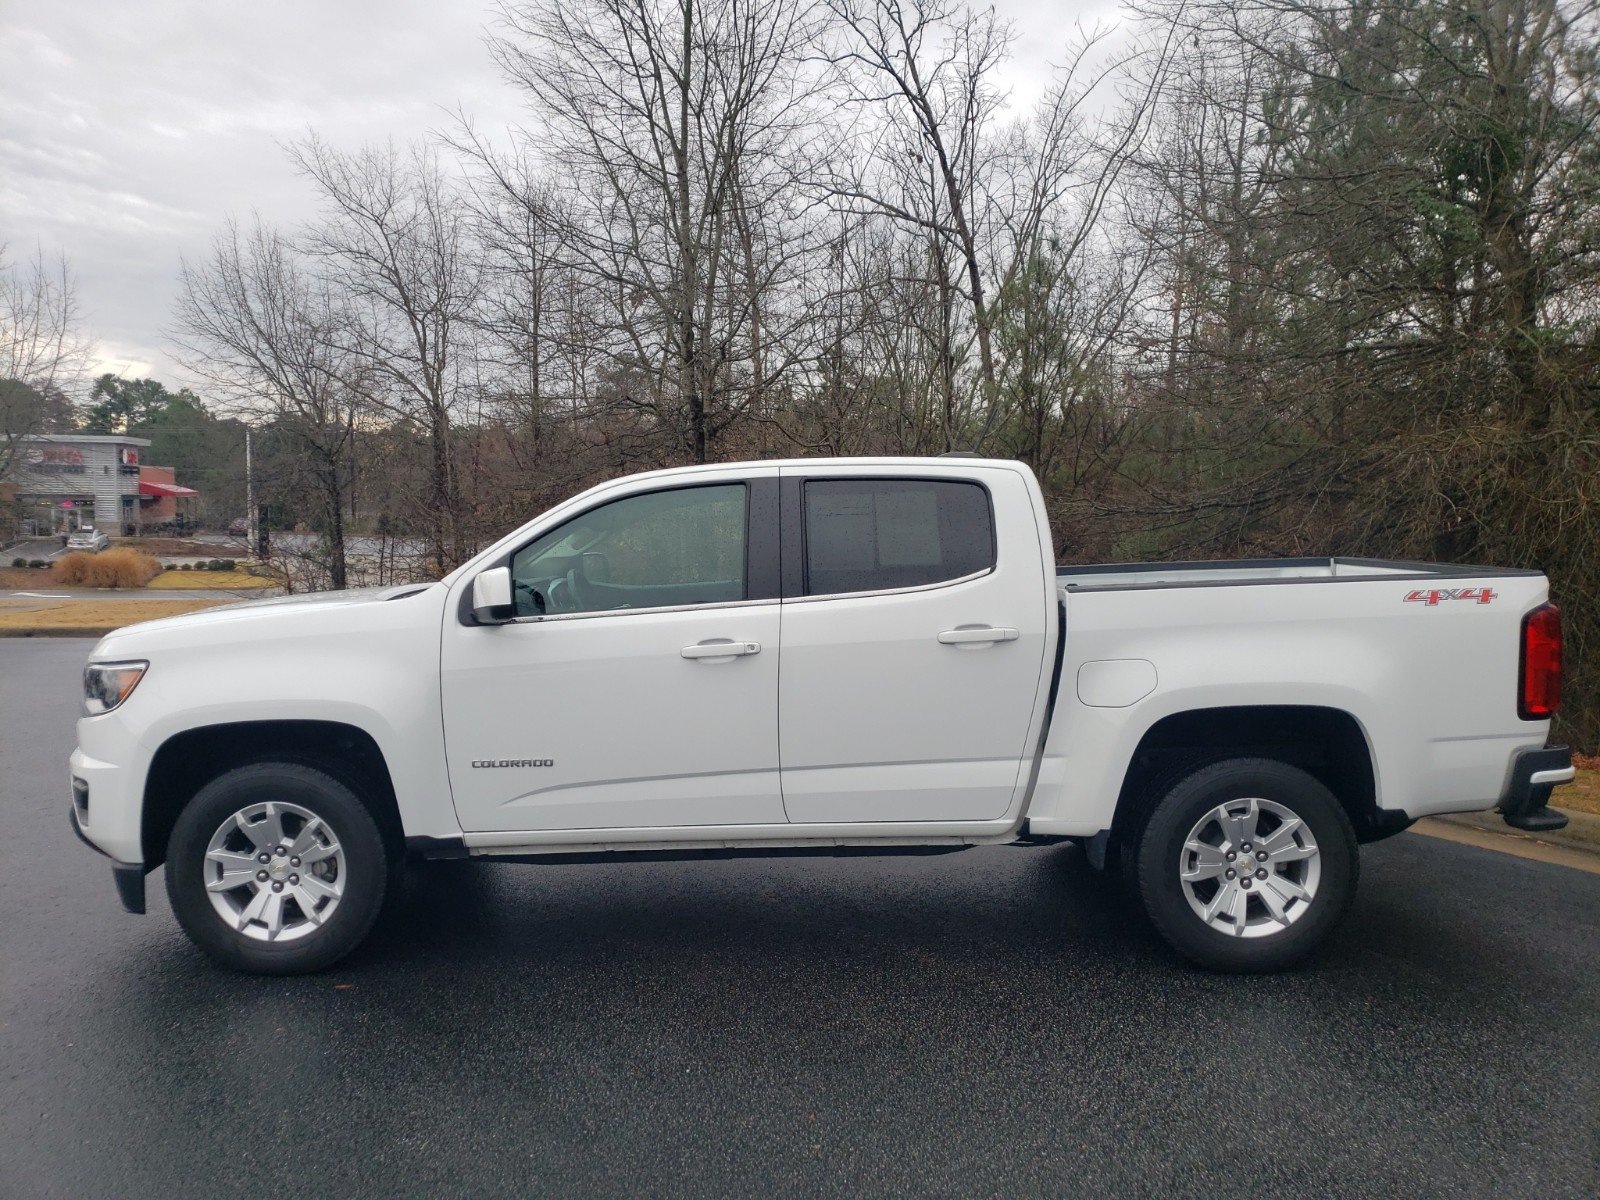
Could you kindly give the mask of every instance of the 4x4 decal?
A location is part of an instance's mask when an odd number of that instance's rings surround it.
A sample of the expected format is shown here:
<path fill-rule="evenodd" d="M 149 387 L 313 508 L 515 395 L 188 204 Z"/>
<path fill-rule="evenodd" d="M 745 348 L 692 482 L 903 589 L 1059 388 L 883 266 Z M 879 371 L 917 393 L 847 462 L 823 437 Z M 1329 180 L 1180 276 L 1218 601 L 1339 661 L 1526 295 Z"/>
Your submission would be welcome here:
<path fill-rule="evenodd" d="M 1422 603 L 1431 607 L 1436 606 L 1443 601 L 1456 600 L 1474 602 L 1487 605 L 1497 598 L 1497 594 L 1489 587 L 1465 587 L 1467 588 L 1414 590 L 1405 595 L 1405 603 Z"/>

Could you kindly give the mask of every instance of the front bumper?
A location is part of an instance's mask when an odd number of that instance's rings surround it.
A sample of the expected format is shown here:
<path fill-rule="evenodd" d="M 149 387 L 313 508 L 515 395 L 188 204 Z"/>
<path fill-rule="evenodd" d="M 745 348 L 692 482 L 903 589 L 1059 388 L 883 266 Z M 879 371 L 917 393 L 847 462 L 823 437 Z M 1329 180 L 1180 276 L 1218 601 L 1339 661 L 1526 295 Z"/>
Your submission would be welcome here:
<path fill-rule="evenodd" d="M 139 862 L 145 858 L 142 841 L 142 801 L 143 771 L 129 766 L 141 761 L 117 728 L 109 727 L 85 731 L 80 721 L 79 745 L 69 759 L 69 783 L 78 801 L 80 785 L 86 791 L 78 805 L 78 822 L 86 838 L 116 861 Z M 85 749 L 86 731 L 95 737 L 90 749 Z M 110 717 L 92 719 L 109 723 Z"/>
<path fill-rule="evenodd" d="M 114 880 L 124 909 L 131 913 L 145 913 L 145 874 L 141 824 L 143 807 L 138 803 L 136 773 L 122 764 L 136 760 L 136 744 L 114 714 L 79 721 L 79 746 L 72 752 L 69 768 L 72 802 L 69 816 L 74 834 L 92 849 L 111 860 Z"/>
<path fill-rule="evenodd" d="M 125 911 L 135 914 L 145 914 L 145 876 L 148 870 L 143 864 L 122 862 L 112 859 L 113 878 L 120 899 Z M 74 803 L 69 813 L 69 819 L 73 833 L 87 846 L 99 854 L 111 858 L 108 853 L 89 839 L 79 823 L 76 787 Z"/>
<path fill-rule="evenodd" d="M 1498 807 L 1506 823 L 1512 827 L 1531 832 L 1548 832 L 1563 828 L 1569 823 L 1566 815 L 1547 806 L 1554 787 L 1571 782 L 1575 777 L 1570 748 L 1565 746 L 1519 750 L 1513 759 L 1510 777 Z"/>

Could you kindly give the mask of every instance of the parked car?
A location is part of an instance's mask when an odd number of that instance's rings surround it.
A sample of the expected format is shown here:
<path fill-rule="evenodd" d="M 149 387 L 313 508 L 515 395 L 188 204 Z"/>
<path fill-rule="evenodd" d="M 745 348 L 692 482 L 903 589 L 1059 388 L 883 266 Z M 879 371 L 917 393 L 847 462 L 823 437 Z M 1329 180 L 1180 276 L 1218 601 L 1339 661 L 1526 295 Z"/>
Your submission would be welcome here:
<path fill-rule="evenodd" d="M 107 549 L 110 543 L 106 534 L 94 528 L 86 527 L 74 531 L 67 537 L 66 548 L 70 551 L 79 551 L 98 552 Z"/>
<path fill-rule="evenodd" d="M 1546 800 L 1574 774 L 1568 749 L 1545 745 L 1560 686 L 1560 619 L 1538 572 L 1345 558 L 1056 568 L 1043 496 L 1031 471 L 1018 462 L 952 458 L 810 460 L 681 468 L 610 481 L 553 508 L 436 583 L 242 604 L 120 629 L 92 651 L 71 771 L 74 828 L 109 857 L 125 908 L 143 912 L 145 874 L 164 862 L 171 908 L 193 941 L 220 962 L 250 971 L 291 974 L 331 965 L 367 935 L 400 858 L 499 858 L 538 863 L 743 855 L 882 855 L 1079 842 L 1093 867 L 1128 871 L 1152 923 L 1179 952 L 1211 969 L 1254 971 L 1282 968 L 1325 940 L 1347 911 L 1356 888 L 1358 845 L 1396 834 L 1424 815 L 1498 808 L 1518 829 L 1554 829 L 1566 821 Z"/>
<path fill-rule="evenodd" d="M 231 520 L 227 528 L 227 533 L 232 536 L 240 537 L 247 536 L 249 532 L 249 523 L 247 518 L 241 517 Z"/>

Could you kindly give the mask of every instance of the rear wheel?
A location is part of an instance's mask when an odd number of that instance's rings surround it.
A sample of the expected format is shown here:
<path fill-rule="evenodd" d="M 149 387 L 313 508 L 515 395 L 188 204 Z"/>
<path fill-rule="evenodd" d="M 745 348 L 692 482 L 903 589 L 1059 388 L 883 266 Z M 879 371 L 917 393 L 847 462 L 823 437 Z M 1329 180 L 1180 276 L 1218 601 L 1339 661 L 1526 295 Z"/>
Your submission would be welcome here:
<path fill-rule="evenodd" d="M 1265 759 L 1234 759 L 1206 766 L 1178 780 L 1156 803 L 1136 844 L 1138 891 L 1157 929 L 1175 949 L 1200 965 L 1223 971 L 1260 972 L 1282 969 L 1311 951 L 1336 928 L 1352 901 L 1359 869 L 1355 833 L 1340 802 L 1314 777 L 1284 763 Z"/>
<path fill-rule="evenodd" d="M 236 969 L 265 974 L 305 973 L 325 968 L 351 952 L 367 934 L 382 905 L 389 873 L 382 839 L 369 811 L 347 786 L 315 769 L 295 763 L 258 763 L 232 770 L 203 787 L 180 814 L 169 841 L 166 869 L 167 891 L 175 914 L 191 940 L 215 960 Z"/>

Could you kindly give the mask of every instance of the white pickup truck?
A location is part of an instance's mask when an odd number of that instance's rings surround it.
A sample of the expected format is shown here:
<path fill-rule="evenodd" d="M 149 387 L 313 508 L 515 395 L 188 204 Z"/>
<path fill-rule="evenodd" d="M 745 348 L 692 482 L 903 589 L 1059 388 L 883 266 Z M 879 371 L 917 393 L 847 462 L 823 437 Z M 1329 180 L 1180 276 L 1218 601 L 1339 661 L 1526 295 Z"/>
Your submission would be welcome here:
<path fill-rule="evenodd" d="M 435 584 L 251 602 L 125 628 L 104 638 L 91 654 L 71 771 L 73 829 L 111 858 L 124 907 L 143 912 L 145 874 L 164 862 L 171 907 L 192 940 L 223 964 L 268 974 L 318 970 L 345 955 L 367 934 L 402 859 L 480 857 L 536 862 L 709 855 L 898 854 L 1079 841 L 1092 865 L 1127 872 L 1155 926 L 1182 955 L 1217 970 L 1275 970 L 1322 942 L 1353 900 L 1359 843 L 1395 834 L 1423 815 L 1498 808 L 1519 828 L 1557 828 L 1566 819 L 1546 806 L 1553 787 L 1574 777 L 1568 749 L 1545 747 L 1560 684 L 1560 617 L 1538 572 L 1342 559 L 1056 568 L 1043 498 L 1032 472 L 1017 462 L 949 456 L 768 462 L 665 470 L 606 482 L 546 512 Z"/>

